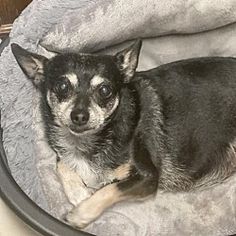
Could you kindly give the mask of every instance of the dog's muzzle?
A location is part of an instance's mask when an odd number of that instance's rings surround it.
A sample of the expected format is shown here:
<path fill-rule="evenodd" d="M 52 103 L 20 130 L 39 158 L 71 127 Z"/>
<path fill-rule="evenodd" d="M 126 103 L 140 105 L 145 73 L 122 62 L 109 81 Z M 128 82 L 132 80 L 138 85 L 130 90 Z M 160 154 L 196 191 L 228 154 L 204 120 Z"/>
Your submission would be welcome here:
<path fill-rule="evenodd" d="M 76 110 L 72 111 L 70 115 L 71 117 L 71 121 L 72 121 L 74 125 L 78 126 L 82 126 L 86 125 L 89 119 L 89 115 L 88 111 L 84 110 Z"/>

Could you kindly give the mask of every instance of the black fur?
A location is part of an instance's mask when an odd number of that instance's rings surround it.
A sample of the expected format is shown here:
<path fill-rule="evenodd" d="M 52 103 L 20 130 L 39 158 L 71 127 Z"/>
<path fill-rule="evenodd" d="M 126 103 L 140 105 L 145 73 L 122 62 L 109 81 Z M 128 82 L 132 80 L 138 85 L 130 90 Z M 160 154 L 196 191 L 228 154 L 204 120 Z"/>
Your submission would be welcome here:
<path fill-rule="evenodd" d="M 219 170 L 227 161 L 229 145 L 234 145 L 236 134 L 236 60 L 233 58 L 200 58 L 176 62 L 162 66 L 148 72 L 144 72 L 137 74 L 143 80 L 147 80 L 155 90 L 159 96 L 162 108 L 163 122 L 163 131 L 165 134 L 165 142 L 170 154 L 178 166 L 182 166 L 187 174 L 194 183 L 212 171 Z M 236 157 L 228 164 L 228 168 L 234 172 Z M 140 87 L 140 92 L 144 89 Z"/>
<path fill-rule="evenodd" d="M 49 142 L 61 158 L 68 153 L 62 139 L 58 138 L 57 133 L 61 128 L 55 121 L 55 117 L 46 99 L 46 91 L 54 88 L 54 85 L 63 74 L 70 72 L 76 73 L 80 83 L 76 105 L 80 104 L 85 109 L 88 105 L 90 79 L 97 74 L 101 75 L 108 79 L 113 91 L 113 97 L 119 96 L 119 104 L 116 110 L 107 118 L 102 127 L 92 134 L 73 137 L 75 148 L 80 148 L 80 155 L 84 156 L 92 169 L 96 169 L 98 175 L 102 175 L 104 170 L 113 170 L 126 163 L 131 163 L 129 176 L 119 181 L 116 177 L 111 181 L 116 182 L 119 190 L 125 195 L 132 197 L 144 197 L 155 193 L 158 188 L 174 191 L 189 190 L 221 181 L 234 173 L 236 169 L 235 147 L 236 141 L 236 60 L 232 58 L 200 58 L 180 61 L 164 65 L 149 71 L 136 73 L 131 76 L 137 66 L 137 62 L 132 60 L 139 55 L 140 45 L 136 44 L 135 48 L 130 55 L 128 68 L 121 65 L 127 49 L 117 56 L 108 56 L 65 54 L 59 55 L 44 64 L 44 77 L 40 89 L 43 96 L 42 106 Z M 96 102 L 102 107 L 106 107 L 106 102 L 96 97 Z M 14 53 L 17 59 L 20 55 L 18 48 Z M 23 70 L 27 75 L 27 71 L 18 59 Z M 25 52 L 21 55 L 25 56 Z"/>

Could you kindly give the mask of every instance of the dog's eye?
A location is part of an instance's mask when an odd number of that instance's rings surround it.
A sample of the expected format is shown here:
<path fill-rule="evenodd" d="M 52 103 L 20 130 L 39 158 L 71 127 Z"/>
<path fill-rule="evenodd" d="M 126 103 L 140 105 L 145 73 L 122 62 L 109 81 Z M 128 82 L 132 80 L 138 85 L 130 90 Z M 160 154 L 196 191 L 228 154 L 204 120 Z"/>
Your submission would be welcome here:
<path fill-rule="evenodd" d="M 67 82 L 63 81 L 61 82 L 57 84 L 59 85 L 57 85 L 60 92 L 66 92 L 68 90 L 68 86 Z"/>
<path fill-rule="evenodd" d="M 99 92 L 100 96 L 104 98 L 109 98 L 112 94 L 112 90 L 110 86 L 106 85 L 102 85 L 101 87 L 100 85 Z"/>
<path fill-rule="evenodd" d="M 58 82 L 57 81 L 56 88 L 57 92 L 62 95 L 66 95 L 68 93 L 70 85 L 69 86 L 69 81 L 65 80 L 63 80 Z"/>

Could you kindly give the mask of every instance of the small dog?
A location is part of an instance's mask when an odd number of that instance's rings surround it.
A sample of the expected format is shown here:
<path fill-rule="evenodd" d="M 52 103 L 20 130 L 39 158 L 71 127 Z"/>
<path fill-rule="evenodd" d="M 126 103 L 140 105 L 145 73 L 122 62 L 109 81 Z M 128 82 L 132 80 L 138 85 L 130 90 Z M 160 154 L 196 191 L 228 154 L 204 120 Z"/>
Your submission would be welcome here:
<path fill-rule="evenodd" d="M 74 227 L 83 228 L 98 217 L 107 208 L 120 201 L 131 199 L 144 199 L 155 194 L 158 189 L 173 191 L 187 191 L 222 181 L 234 173 L 236 169 L 236 58 L 201 58 L 184 60 L 164 65 L 148 71 L 140 72 L 135 72 L 141 47 L 141 41 L 137 40 L 134 44 L 113 56 L 109 55 L 77 54 L 70 53 L 57 55 L 51 59 L 26 51 L 16 44 L 12 44 L 12 50 L 19 65 L 23 71 L 41 93 L 41 105 L 48 141 L 58 155 L 59 166 L 64 174 L 68 171 L 68 175 L 62 181 L 69 195 L 75 191 L 78 176 L 82 178 L 82 183 L 91 190 L 90 196 L 79 204 L 74 203 L 75 207 L 65 218 Z"/>

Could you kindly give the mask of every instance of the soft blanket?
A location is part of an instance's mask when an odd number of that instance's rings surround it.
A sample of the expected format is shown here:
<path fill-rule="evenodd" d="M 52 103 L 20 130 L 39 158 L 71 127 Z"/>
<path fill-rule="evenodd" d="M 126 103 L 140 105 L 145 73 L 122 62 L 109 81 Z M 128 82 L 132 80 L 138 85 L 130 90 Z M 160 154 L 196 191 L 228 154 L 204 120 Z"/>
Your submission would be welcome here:
<path fill-rule="evenodd" d="M 28 49 L 49 56 L 54 55 L 41 47 L 43 46 L 52 51 L 84 51 L 91 52 L 101 50 L 105 48 L 108 53 L 112 53 L 123 45 L 115 45 L 138 37 L 145 38 L 139 65 L 139 70 L 149 69 L 164 63 L 179 59 L 200 56 L 236 56 L 236 2 L 232 0 L 225 1 L 221 0 L 159 0 L 130 0 L 100 0 L 94 1 L 90 0 L 35 0 L 15 22 L 11 35 L 11 42 L 15 42 Z M 25 192 L 41 207 L 56 217 L 60 217 L 71 207 L 64 193 L 56 172 L 56 155 L 50 148 L 45 140 L 44 134 L 41 128 L 41 119 L 38 107 L 38 94 L 17 65 L 8 45 L 0 57 L 0 104 L 4 134 L 4 145 L 13 177 Z M 227 235 L 236 233 L 236 175 L 226 182 L 200 192 L 188 193 L 158 193 L 156 198 L 142 203 L 121 203 L 108 210 L 103 216 L 85 230 L 100 235 L 215 235 Z"/>

